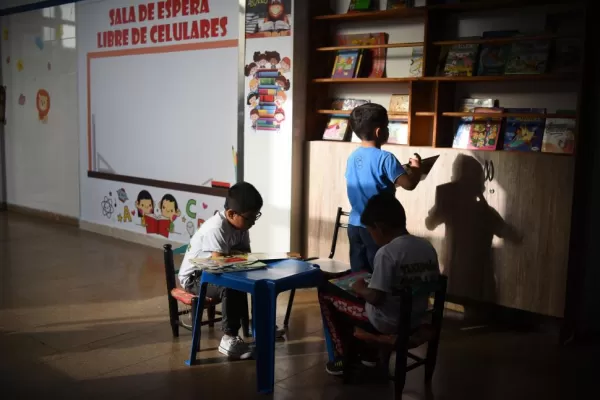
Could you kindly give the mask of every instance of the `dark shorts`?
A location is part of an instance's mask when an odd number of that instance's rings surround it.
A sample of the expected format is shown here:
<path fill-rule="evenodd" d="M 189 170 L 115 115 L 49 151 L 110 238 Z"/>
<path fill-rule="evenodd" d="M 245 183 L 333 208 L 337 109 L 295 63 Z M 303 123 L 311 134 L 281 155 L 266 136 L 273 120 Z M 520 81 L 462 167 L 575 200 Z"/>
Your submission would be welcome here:
<path fill-rule="evenodd" d="M 348 227 L 348 234 L 350 246 L 350 263 L 352 272 L 366 271 L 373 272 L 373 263 L 375 255 L 379 248 L 379 247 L 374 241 L 366 228 L 358 226 L 350 225 Z"/>

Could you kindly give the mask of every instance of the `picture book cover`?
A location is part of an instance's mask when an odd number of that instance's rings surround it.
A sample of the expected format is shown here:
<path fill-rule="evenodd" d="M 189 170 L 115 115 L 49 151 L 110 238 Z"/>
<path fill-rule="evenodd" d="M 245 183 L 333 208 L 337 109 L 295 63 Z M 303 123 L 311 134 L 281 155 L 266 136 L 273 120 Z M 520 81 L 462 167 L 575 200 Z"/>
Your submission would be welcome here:
<path fill-rule="evenodd" d="M 545 117 L 546 109 L 542 108 L 510 108 L 505 110 L 508 113 L 525 113 L 540 114 L 540 117 L 507 117 L 505 130 L 503 147 L 505 151 L 530 151 L 537 152 L 541 151 L 542 141 L 544 130 Z"/>
<path fill-rule="evenodd" d="M 404 120 L 398 120 L 390 121 L 388 125 L 389 133 L 389 137 L 387 142 L 391 144 L 395 144 L 408 145 L 408 119 Z"/>
<path fill-rule="evenodd" d="M 471 43 L 458 44 L 452 45 L 449 50 L 444 69 L 444 75 L 449 76 L 474 76 L 474 67 L 476 62 L 479 46 L 479 44 Z"/>
<path fill-rule="evenodd" d="M 542 74 L 546 72 L 548 56 L 550 46 L 550 42 L 547 40 L 533 40 L 531 41 L 526 41 L 514 42 L 511 47 L 511 51 L 506 64 L 505 74 Z"/>
<path fill-rule="evenodd" d="M 353 12 L 368 11 L 372 10 L 373 6 L 373 0 L 351 0 L 349 5 L 348 8 L 348 13 Z"/>
<path fill-rule="evenodd" d="M 455 134 L 452 147 L 460 149 L 467 149 L 468 147 L 473 117 L 468 117 L 461 117 L 458 123 L 456 134 Z M 476 107 L 484 107 L 489 108 L 494 107 L 495 102 L 494 99 L 465 98 L 460 101 L 459 112 L 473 112 Z"/>
<path fill-rule="evenodd" d="M 542 152 L 550 153 L 569 154 L 573 154 L 575 145 L 575 136 L 576 120 L 573 118 L 548 118 L 546 121 L 542 144 Z"/>
<path fill-rule="evenodd" d="M 371 45 L 386 44 L 389 36 L 384 32 L 376 32 L 378 33 L 355 34 L 337 35 L 337 46 L 366 45 Z M 384 77 L 385 73 L 387 48 L 378 48 L 374 49 L 369 49 L 362 54 L 369 55 L 368 60 L 369 58 L 370 69 L 365 66 L 365 72 L 369 71 L 367 75 L 370 78 L 379 78 Z"/>
<path fill-rule="evenodd" d="M 468 149 L 473 149 L 493 151 L 497 149 L 499 136 L 501 130 L 502 116 L 494 118 L 492 114 L 501 114 L 504 110 L 498 107 L 492 108 L 476 107 L 473 113 L 489 113 L 491 117 L 483 116 L 475 116 L 471 126 L 471 129 L 469 138 Z"/>
<path fill-rule="evenodd" d="M 358 50 L 350 50 L 346 51 L 339 51 L 334 64 L 332 74 L 332 78 L 354 78 L 357 71 L 360 56 L 361 52 Z"/>
<path fill-rule="evenodd" d="M 482 45 L 479 59 L 477 75 L 485 76 L 504 75 L 506 63 L 511 50 L 511 43 L 488 43 Z M 482 34 L 482 39 L 489 39 L 509 37 L 517 35 L 519 32 L 516 30 L 510 30 L 508 31 L 487 31 Z"/>
<path fill-rule="evenodd" d="M 358 99 L 349 99 L 340 98 L 332 100 L 332 109 L 337 110 L 350 111 L 359 106 L 365 104 L 370 103 L 370 100 Z"/>
<path fill-rule="evenodd" d="M 339 288 L 353 295 L 356 295 L 354 291 L 351 289 L 351 285 L 356 281 L 361 278 L 365 279 L 368 284 L 372 275 L 371 273 L 365 271 L 350 273 L 339 278 L 335 278 L 328 281 L 330 282 Z"/>
<path fill-rule="evenodd" d="M 389 113 L 409 113 L 409 95 L 392 94 L 390 101 L 389 109 Z"/>
<path fill-rule="evenodd" d="M 414 0 L 387 0 L 386 10 L 405 8 L 414 7 Z"/>
<path fill-rule="evenodd" d="M 555 47 L 552 70 L 556 73 L 578 73 L 580 70 L 582 65 L 583 47 L 582 39 L 576 38 L 558 38 L 555 42 Z"/>
<path fill-rule="evenodd" d="M 327 124 L 322 138 L 326 140 L 334 140 L 343 141 L 344 139 L 348 124 L 349 119 L 348 116 L 332 116 Z"/>
<path fill-rule="evenodd" d="M 144 214 L 144 221 L 146 225 L 146 234 L 158 234 L 168 238 L 169 237 L 169 233 L 172 229 L 171 225 L 172 221 L 168 218 L 162 216 L 162 215 L 148 214 Z"/>
<path fill-rule="evenodd" d="M 421 77 L 423 74 L 422 66 L 423 68 L 423 47 L 413 47 L 411 57 L 409 69 L 409 76 L 416 77 Z"/>

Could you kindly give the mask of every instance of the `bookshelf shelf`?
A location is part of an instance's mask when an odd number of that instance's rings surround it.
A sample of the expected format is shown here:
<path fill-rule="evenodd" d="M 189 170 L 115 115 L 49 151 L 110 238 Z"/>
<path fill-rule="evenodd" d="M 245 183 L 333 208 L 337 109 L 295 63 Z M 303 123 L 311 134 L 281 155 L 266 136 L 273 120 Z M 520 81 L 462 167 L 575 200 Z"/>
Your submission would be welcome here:
<path fill-rule="evenodd" d="M 582 6 L 582 1 L 577 0 L 573 1 L 559 0 L 529 0 L 525 1 L 521 0 L 497 0 L 495 1 L 463 2 L 459 3 L 432 5 L 427 7 L 429 11 L 438 12 L 466 12 L 489 11 L 507 8 L 539 7 L 550 6 L 567 6 L 571 8 L 577 8 Z"/>
<path fill-rule="evenodd" d="M 541 34 L 539 35 L 517 36 L 497 38 L 463 39 L 450 40 L 442 41 L 435 41 L 431 44 L 438 46 L 448 46 L 460 44 L 493 44 L 510 43 L 522 41 L 548 40 L 552 40 L 560 38 L 568 38 L 572 37 L 577 38 L 577 36 L 567 36 L 552 34 Z"/>
<path fill-rule="evenodd" d="M 445 76 L 425 77 L 417 78 L 418 80 L 433 81 L 471 82 L 495 82 L 518 81 L 543 81 L 578 80 L 579 76 L 575 74 L 517 74 L 513 75 L 482 76 Z"/>
<path fill-rule="evenodd" d="M 389 44 L 369 45 L 339 46 L 325 47 L 321 47 L 315 50 L 323 52 L 334 51 L 346 50 L 363 49 L 367 49 L 390 48 L 400 48 L 415 47 L 424 46 L 424 42 L 409 42 L 407 43 L 393 43 Z"/>
<path fill-rule="evenodd" d="M 329 21 L 333 22 L 337 21 L 341 22 L 348 21 L 371 21 L 408 18 L 424 17 L 427 11 L 427 7 L 418 7 L 414 8 L 409 8 L 379 11 L 357 12 L 338 14 L 321 15 L 313 17 L 315 21 Z"/>
<path fill-rule="evenodd" d="M 519 113 L 479 113 L 457 112 L 443 112 L 441 116 L 448 117 L 476 117 L 480 116 L 485 117 L 502 118 L 506 117 L 527 118 L 554 118 L 573 119 L 577 119 L 576 115 L 570 114 L 553 114 Z"/>
<path fill-rule="evenodd" d="M 433 112 L 425 111 L 427 112 L 421 111 L 417 112 L 415 112 L 415 116 L 420 117 L 431 117 L 435 116 L 435 112 Z"/>
<path fill-rule="evenodd" d="M 318 114 L 329 115 L 348 115 L 348 117 L 351 113 L 351 110 L 340 110 L 324 109 L 320 109 L 316 111 Z M 408 113 L 388 113 L 389 120 L 390 119 L 402 119 L 408 117 Z"/>
<path fill-rule="evenodd" d="M 323 83 L 346 84 L 361 84 L 384 83 L 397 83 L 410 82 L 419 78 L 411 77 L 401 77 L 399 78 L 334 78 L 323 78 L 313 79 L 313 83 Z"/>

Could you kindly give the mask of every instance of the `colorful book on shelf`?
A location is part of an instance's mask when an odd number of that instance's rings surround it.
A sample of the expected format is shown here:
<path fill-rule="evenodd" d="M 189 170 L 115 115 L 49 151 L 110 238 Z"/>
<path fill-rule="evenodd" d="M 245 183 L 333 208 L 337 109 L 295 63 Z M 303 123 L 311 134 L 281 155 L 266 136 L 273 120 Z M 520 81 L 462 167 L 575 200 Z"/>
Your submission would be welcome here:
<path fill-rule="evenodd" d="M 476 113 L 489 113 L 491 116 L 475 116 L 471 126 L 468 149 L 488 150 L 492 151 L 497 149 L 499 137 L 501 131 L 502 117 L 500 116 L 494 117 L 494 114 L 502 114 L 503 108 L 498 107 L 492 108 L 480 107 L 476 107 L 473 112 Z"/>
<path fill-rule="evenodd" d="M 358 99 L 351 99 L 337 98 L 332 101 L 332 109 L 337 110 L 350 111 L 359 106 L 365 104 L 370 103 L 370 100 Z"/>
<path fill-rule="evenodd" d="M 473 117 L 467 116 L 469 117 L 461 117 L 458 123 L 456 134 L 455 134 L 452 147 L 460 149 L 467 149 L 468 147 Z M 494 107 L 495 101 L 492 99 L 466 98 L 461 100 L 459 110 L 461 112 L 472 113 L 476 107 L 484 107 L 489 108 Z"/>
<path fill-rule="evenodd" d="M 333 140 L 342 141 L 344 140 L 349 120 L 348 116 L 341 116 L 332 115 L 326 126 L 324 133 L 322 138 L 326 140 Z"/>
<path fill-rule="evenodd" d="M 412 50 L 409 69 L 409 76 L 415 77 L 419 77 L 423 76 L 423 46 L 413 47 Z"/>
<path fill-rule="evenodd" d="M 409 95 L 393 94 L 391 97 L 388 112 L 391 113 L 409 113 Z"/>
<path fill-rule="evenodd" d="M 490 76 L 503 75 L 505 70 L 507 60 L 511 50 L 511 43 L 486 43 L 481 46 L 481 51 L 479 56 L 478 69 L 477 75 L 482 76 Z M 482 37 L 484 39 L 506 38 L 514 36 L 520 33 L 516 30 L 507 30 L 505 31 L 489 31 L 483 32 Z"/>
<path fill-rule="evenodd" d="M 540 152 L 542 145 L 542 139 L 544 132 L 545 114 L 547 109 L 541 108 L 509 108 L 505 110 L 507 113 L 540 114 L 539 117 L 507 117 L 504 137 L 503 149 L 506 151 L 527 151 Z"/>
<path fill-rule="evenodd" d="M 449 76 L 474 76 L 474 67 L 476 63 L 479 46 L 479 44 L 473 43 L 459 43 L 451 46 L 449 50 L 444 69 L 444 75 Z"/>
<path fill-rule="evenodd" d="M 164 217 L 161 215 L 149 214 L 145 214 L 144 218 L 146 226 L 146 234 L 156 234 L 161 235 L 168 238 L 171 227 L 172 221 L 168 218 Z"/>
<path fill-rule="evenodd" d="M 373 5 L 373 0 L 351 0 L 348 9 L 347 13 L 356 12 L 369 11 L 373 9 L 374 3 Z"/>
<path fill-rule="evenodd" d="M 546 72 L 550 45 L 550 40 L 531 40 L 527 41 L 520 41 L 512 43 L 510 54 L 506 63 L 505 74 L 542 74 Z"/>
<path fill-rule="evenodd" d="M 545 124 L 545 128 L 542 143 L 542 152 L 548 153 L 569 154 L 573 154 L 575 146 L 575 138 L 576 118 L 547 118 Z M 560 113 L 566 113 L 565 111 L 561 111 Z M 572 113 L 575 114 L 574 110 Z"/>
<path fill-rule="evenodd" d="M 357 76 L 357 72 L 359 71 L 362 51 L 358 50 L 344 50 L 338 52 L 334 64 L 332 72 L 332 78 L 353 78 Z"/>
<path fill-rule="evenodd" d="M 395 144 L 408 145 L 408 119 L 396 119 L 398 120 L 389 121 L 388 126 L 389 134 L 388 143 Z"/>
<path fill-rule="evenodd" d="M 338 46 L 367 45 L 378 45 L 387 43 L 388 35 L 383 32 L 376 32 L 378 33 L 355 34 L 338 35 L 336 40 Z M 370 70 L 364 65 L 365 74 L 370 78 L 379 78 L 384 77 L 386 64 L 386 60 L 387 48 L 377 48 L 373 49 L 369 49 L 363 53 L 365 55 L 369 54 Z M 367 75 L 366 71 L 369 71 Z"/>

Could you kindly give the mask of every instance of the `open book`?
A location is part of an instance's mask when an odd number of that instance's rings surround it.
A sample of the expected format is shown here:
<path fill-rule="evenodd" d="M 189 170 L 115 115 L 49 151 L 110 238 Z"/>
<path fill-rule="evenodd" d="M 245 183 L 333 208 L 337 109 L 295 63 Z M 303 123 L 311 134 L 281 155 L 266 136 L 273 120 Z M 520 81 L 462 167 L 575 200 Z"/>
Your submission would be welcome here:
<path fill-rule="evenodd" d="M 165 237 L 169 237 L 169 233 L 171 224 L 171 220 L 161 215 L 149 214 L 144 215 L 144 219 L 146 227 L 146 233 L 151 234 L 157 234 L 161 235 Z"/>

